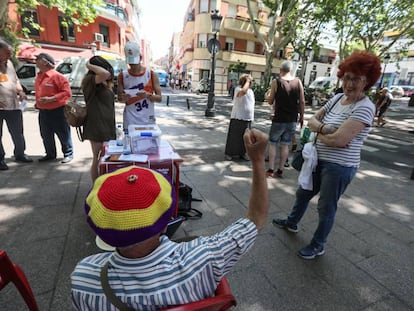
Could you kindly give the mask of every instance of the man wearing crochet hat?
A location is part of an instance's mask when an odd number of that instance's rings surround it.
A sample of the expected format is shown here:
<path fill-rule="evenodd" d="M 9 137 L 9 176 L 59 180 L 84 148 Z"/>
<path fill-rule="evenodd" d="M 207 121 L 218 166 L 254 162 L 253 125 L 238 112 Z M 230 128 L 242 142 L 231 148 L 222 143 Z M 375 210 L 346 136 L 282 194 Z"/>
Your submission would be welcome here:
<path fill-rule="evenodd" d="M 129 66 L 129 70 L 121 72 L 118 76 L 118 87 L 117 91 L 119 101 L 126 103 L 123 114 L 124 128 L 128 128 L 129 125 L 134 124 L 148 124 L 155 123 L 155 102 L 162 102 L 161 88 L 159 82 L 158 75 L 153 72 L 150 68 L 141 65 L 141 54 L 140 45 L 136 42 L 129 41 L 125 45 L 125 58 L 126 62 Z"/>
<path fill-rule="evenodd" d="M 214 295 L 217 286 L 221 280 L 253 245 L 258 234 L 267 221 L 269 201 L 264 161 L 268 136 L 261 131 L 247 129 L 244 135 L 244 140 L 247 152 L 252 164 L 252 186 L 247 215 L 213 236 L 203 236 L 187 242 L 176 243 L 163 234 L 173 213 L 173 190 L 168 180 L 161 174 L 149 169 L 130 166 L 102 176 L 97 179 L 86 200 L 85 207 L 88 223 L 100 239 L 117 249 L 113 251 L 90 256 L 80 261 L 72 274 L 72 298 L 74 310 L 118 310 L 122 306 L 127 310 L 155 310 L 200 300 Z"/>

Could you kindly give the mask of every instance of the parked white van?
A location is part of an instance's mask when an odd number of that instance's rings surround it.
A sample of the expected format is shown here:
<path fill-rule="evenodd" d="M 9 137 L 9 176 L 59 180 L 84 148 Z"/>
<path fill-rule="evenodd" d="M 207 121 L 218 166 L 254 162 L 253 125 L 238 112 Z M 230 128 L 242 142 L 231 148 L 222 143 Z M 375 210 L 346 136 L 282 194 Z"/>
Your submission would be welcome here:
<path fill-rule="evenodd" d="M 318 77 L 308 86 L 310 87 L 308 88 L 321 90 L 326 89 L 334 89 L 338 80 L 338 78 L 336 77 L 330 77 L 320 76 L 322 77 Z"/>
<path fill-rule="evenodd" d="M 72 89 L 76 91 L 80 89 L 81 83 L 84 76 L 87 72 L 86 64 L 88 59 L 82 57 L 76 56 L 72 56 L 64 59 L 56 68 L 56 70 L 64 75 L 68 80 Z M 114 70 L 114 91 L 116 94 L 117 82 L 117 77 L 120 72 L 124 70 L 127 70 L 127 66 L 124 60 L 117 58 L 112 58 L 101 56 L 104 58 L 111 64 Z"/>
<path fill-rule="evenodd" d="M 73 92 L 79 92 L 82 80 L 87 71 L 86 64 L 89 59 L 79 56 L 73 56 L 65 58 L 56 66 L 56 70 L 64 75 L 68 80 Z M 35 91 L 34 84 L 38 69 L 35 63 L 24 63 L 18 68 L 16 72 L 20 82 L 26 94 L 29 94 Z M 120 72 L 128 69 L 125 61 L 119 58 L 109 58 L 102 56 L 107 59 L 114 69 L 114 91 L 116 94 L 117 81 L 117 77 Z"/>
<path fill-rule="evenodd" d="M 87 60 L 82 57 L 68 57 L 63 60 L 56 68 L 56 70 L 64 75 L 68 80 L 70 84 L 72 89 L 79 89 L 81 81 L 84 75 L 88 71 L 85 65 Z M 16 73 L 22 86 L 25 93 L 29 94 L 35 91 L 35 79 L 38 72 L 39 71 L 35 63 L 24 63 L 17 69 Z"/>
<path fill-rule="evenodd" d="M 35 78 L 37 74 L 38 70 L 35 63 L 23 63 L 16 71 L 16 73 L 22 86 L 25 93 L 28 94 L 32 93 L 35 89 L 34 84 Z"/>
<path fill-rule="evenodd" d="M 87 72 L 86 63 L 87 63 L 87 59 L 83 57 L 75 56 L 64 58 L 62 62 L 55 69 L 62 74 L 67 78 L 72 89 L 80 89 L 82 79 Z"/>

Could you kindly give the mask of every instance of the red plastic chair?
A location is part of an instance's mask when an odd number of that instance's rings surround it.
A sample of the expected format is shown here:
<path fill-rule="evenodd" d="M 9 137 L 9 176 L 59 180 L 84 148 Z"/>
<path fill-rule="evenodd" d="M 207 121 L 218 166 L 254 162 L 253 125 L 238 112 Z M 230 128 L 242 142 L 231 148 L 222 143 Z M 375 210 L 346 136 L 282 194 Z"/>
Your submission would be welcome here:
<path fill-rule="evenodd" d="M 7 254 L 4 250 L 0 250 L 0 290 L 2 290 L 8 283 L 12 282 L 17 288 L 28 306 L 30 311 L 39 311 L 37 304 L 30 286 L 28 281 L 22 269 L 11 261 Z"/>
<path fill-rule="evenodd" d="M 161 311 L 222 311 L 229 310 L 231 307 L 236 306 L 237 303 L 232 293 L 229 285 L 227 279 L 223 277 L 216 290 L 215 296 L 211 297 L 198 301 L 178 306 L 175 306 L 160 310 Z"/>

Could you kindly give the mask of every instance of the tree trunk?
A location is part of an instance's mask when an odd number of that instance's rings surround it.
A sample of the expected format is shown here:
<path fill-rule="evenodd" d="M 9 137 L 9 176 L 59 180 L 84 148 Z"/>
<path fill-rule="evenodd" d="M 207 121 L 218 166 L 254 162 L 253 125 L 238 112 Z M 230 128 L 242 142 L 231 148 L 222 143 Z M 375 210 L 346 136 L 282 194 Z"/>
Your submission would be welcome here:
<path fill-rule="evenodd" d="M 272 71 L 274 55 L 274 52 L 271 52 L 265 51 L 266 64 L 265 68 L 263 84 L 263 87 L 266 89 L 270 88 L 270 84 L 272 76 Z"/>
<path fill-rule="evenodd" d="M 0 37 L 5 37 L 5 31 L 8 24 L 8 0 L 0 0 Z"/>

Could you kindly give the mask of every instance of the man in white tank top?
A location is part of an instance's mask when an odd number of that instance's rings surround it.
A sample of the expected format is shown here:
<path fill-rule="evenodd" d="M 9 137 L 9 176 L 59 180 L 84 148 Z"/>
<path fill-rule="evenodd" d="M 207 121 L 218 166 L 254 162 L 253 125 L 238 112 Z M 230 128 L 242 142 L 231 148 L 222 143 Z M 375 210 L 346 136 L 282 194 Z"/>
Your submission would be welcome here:
<path fill-rule="evenodd" d="M 155 112 L 154 103 L 163 101 L 162 100 L 161 88 L 159 82 L 158 75 L 154 73 L 151 69 L 141 65 L 141 55 L 139 43 L 128 41 L 125 46 L 125 56 L 126 62 L 129 66 L 128 72 L 121 72 L 118 77 L 118 99 L 126 104 L 123 113 L 123 118 L 124 128 L 128 128 L 129 125 L 134 124 L 148 124 L 155 123 Z"/>

